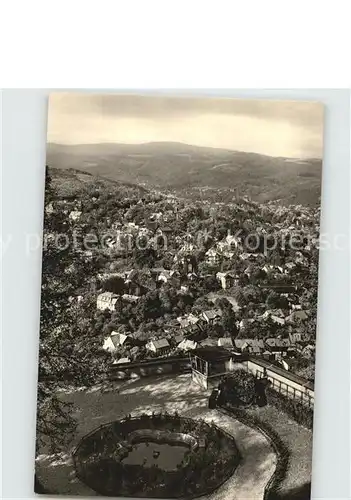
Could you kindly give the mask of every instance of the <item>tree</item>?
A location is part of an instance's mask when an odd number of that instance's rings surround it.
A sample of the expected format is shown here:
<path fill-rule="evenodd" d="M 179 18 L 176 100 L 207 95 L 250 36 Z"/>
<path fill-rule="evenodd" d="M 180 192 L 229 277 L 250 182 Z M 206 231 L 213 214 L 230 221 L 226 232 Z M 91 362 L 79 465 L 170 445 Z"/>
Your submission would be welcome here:
<path fill-rule="evenodd" d="M 151 291 L 146 294 L 140 297 L 140 298 L 135 309 L 135 313 L 138 320 L 142 321 L 153 318 L 157 318 L 161 313 L 161 302 L 157 291 Z"/>
<path fill-rule="evenodd" d="M 253 375 L 241 369 L 234 371 L 231 375 L 227 377 L 221 382 L 220 387 L 222 393 L 225 400 L 235 405 L 248 405 L 254 403 L 256 394 L 255 385 L 255 379 Z"/>
<path fill-rule="evenodd" d="M 237 300 L 239 305 L 246 305 L 250 302 L 256 303 L 261 303 L 262 297 L 262 292 L 260 288 L 254 285 L 248 285 L 241 289 L 242 290 L 238 292 L 238 296 Z"/>
<path fill-rule="evenodd" d="M 220 308 L 222 312 L 221 324 L 224 331 L 227 334 L 235 336 L 239 333 L 236 324 L 236 317 L 231 304 L 224 296 L 216 301 L 217 304 Z"/>
<path fill-rule="evenodd" d="M 267 328 L 266 323 L 264 323 L 259 321 L 255 321 L 244 327 L 242 335 L 242 337 L 257 339 L 264 339 L 267 335 Z"/>
<path fill-rule="evenodd" d="M 254 266 L 252 270 L 251 279 L 250 281 L 255 284 L 258 283 L 259 283 L 265 279 L 266 278 L 266 274 L 260 267 L 256 266 Z"/>
<path fill-rule="evenodd" d="M 150 245 L 146 237 L 142 240 L 140 239 L 138 243 L 138 248 L 135 248 L 133 252 L 133 258 L 135 262 L 140 268 L 144 267 L 148 267 L 150 268 L 154 267 L 156 258 L 156 253 L 154 249 Z"/>
<path fill-rule="evenodd" d="M 267 296 L 266 300 L 266 304 L 268 308 L 273 309 L 288 309 L 289 307 L 289 303 L 286 297 L 282 296 L 274 291 L 271 291 Z"/>
<path fill-rule="evenodd" d="M 233 309 L 232 309 L 227 308 L 222 311 L 222 325 L 224 332 L 228 333 L 231 335 L 236 336 L 239 332 L 236 323 L 235 313 L 234 313 Z"/>
<path fill-rule="evenodd" d="M 45 211 L 44 228 L 46 238 L 43 250 L 41 312 L 40 322 L 39 365 L 37 404 L 37 447 L 44 442 L 55 452 L 59 450 L 75 430 L 75 423 L 70 414 L 70 405 L 62 402 L 57 396 L 57 389 L 70 383 L 90 385 L 95 383 L 104 376 L 106 355 L 101 348 L 101 338 L 93 334 L 95 325 L 94 313 L 96 304 L 89 299 L 82 305 L 72 302 L 75 298 L 78 289 L 87 288 L 89 284 L 87 277 L 93 274 L 94 262 L 87 261 L 84 256 L 73 244 L 72 229 L 69 225 L 62 226 L 63 218 L 61 211 L 55 210 L 51 212 Z M 50 172 L 47 168 L 45 206 L 56 200 L 56 193 L 52 186 Z M 59 235 L 63 235 L 69 244 L 61 247 L 57 244 Z"/>
<path fill-rule="evenodd" d="M 234 295 L 236 300 L 237 300 L 238 305 L 241 307 L 245 306 L 247 304 L 247 300 L 242 288 L 240 287 L 236 287 L 234 291 Z"/>
<path fill-rule="evenodd" d="M 224 332 L 225 332 L 231 335 L 236 336 L 238 333 L 238 329 L 236 325 L 236 319 L 235 314 L 232 308 L 225 308 L 222 312 L 222 317 L 221 322 Z"/>
<path fill-rule="evenodd" d="M 215 276 L 213 275 L 207 275 L 209 276 L 205 276 L 203 280 L 203 286 L 206 291 L 206 292 L 217 291 L 219 288 L 219 284 Z"/>
<path fill-rule="evenodd" d="M 216 305 L 223 311 L 227 309 L 232 309 L 232 306 L 228 299 L 225 297 L 221 297 L 216 300 Z"/>
<path fill-rule="evenodd" d="M 163 288 L 159 293 L 159 298 L 161 302 L 162 306 L 162 309 L 164 313 L 167 313 L 172 311 L 172 300 L 170 294 L 167 290 Z"/>
<path fill-rule="evenodd" d="M 278 308 L 279 306 L 279 300 L 280 296 L 274 291 L 270 291 L 268 295 L 267 294 L 266 303 L 267 307 L 271 309 Z"/>
<path fill-rule="evenodd" d="M 123 294 L 125 286 L 123 278 L 117 276 L 113 276 L 106 279 L 103 284 L 103 290 L 112 292 L 118 294 Z"/>

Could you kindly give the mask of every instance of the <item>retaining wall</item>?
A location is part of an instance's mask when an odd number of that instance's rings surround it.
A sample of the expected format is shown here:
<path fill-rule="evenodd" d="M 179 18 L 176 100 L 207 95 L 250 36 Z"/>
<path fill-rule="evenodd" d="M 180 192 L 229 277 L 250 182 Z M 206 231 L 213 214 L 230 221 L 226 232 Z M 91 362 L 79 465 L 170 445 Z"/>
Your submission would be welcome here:
<path fill-rule="evenodd" d="M 170 357 L 169 358 L 165 358 L 145 361 L 136 363 L 128 363 L 112 365 L 109 371 L 109 376 L 110 380 L 121 380 L 133 378 L 153 376 L 165 374 L 169 374 L 190 373 L 191 369 L 191 363 L 189 357 L 178 358 Z"/>

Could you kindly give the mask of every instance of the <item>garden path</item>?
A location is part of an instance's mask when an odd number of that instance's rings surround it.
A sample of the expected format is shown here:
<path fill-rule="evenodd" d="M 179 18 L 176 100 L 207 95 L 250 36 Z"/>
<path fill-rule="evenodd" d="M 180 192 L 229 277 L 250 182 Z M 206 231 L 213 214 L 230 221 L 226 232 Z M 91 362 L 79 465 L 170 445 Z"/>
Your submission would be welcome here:
<path fill-rule="evenodd" d="M 131 380 L 125 383 L 115 383 L 109 386 L 97 386 L 89 389 L 67 390 L 61 394 L 62 398 L 73 403 L 75 416 L 79 424 L 71 448 L 86 434 L 102 424 L 119 419 L 128 414 L 137 415 L 145 412 L 160 411 L 177 412 L 182 415 L 192 418 L 201 418 L 208 422 L 212 421 L 234 437 L 242 457 L 242 461 L 231 478 L 213 493 L 200 498 L 208 500 L 262 500 L 265 486 L 274 472 L 276 465 L 276 456 L 266 438 L 259 432 L 224 414 L 208 409 L 208 393 L 192 382 L 189 374 L 173 377 L 163 376 L 144 379 Z M 80 482 L 75 476 L 70 454 L 62 454 L 59 458 L 42 453 L 37 459 L 36 464 L 37 473 L 43 485 L 54 494 L 97 496 L 94 492 Z"/>

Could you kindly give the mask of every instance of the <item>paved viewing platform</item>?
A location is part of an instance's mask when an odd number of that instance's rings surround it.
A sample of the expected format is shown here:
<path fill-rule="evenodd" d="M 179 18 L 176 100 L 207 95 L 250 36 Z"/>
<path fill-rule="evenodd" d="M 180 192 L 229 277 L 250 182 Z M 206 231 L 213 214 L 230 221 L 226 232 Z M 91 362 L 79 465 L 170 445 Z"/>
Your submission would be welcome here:
<path fill-rule="evenodd" d="M 231 417 L 214 410 L 208 410 L 208 400 L 209 392 L 201 388 L 191 380 L 191 374 L 184 374 L 174 377 L 166 376 L 149 379 L 131 380 L 124 383 L 115 383 L 108 387 L 99 386 L 88 389 L 73 390 L 62 393 L 64 400 L 74 403 L 74 415 L 78 422 L 77 430 L 69 451 L 70 452 L 84 435 L 105 423 L 123 418 L 127 414 L 137 415 L 142 413 L 165 412 L 171 413 L 177 411 L 180 415 L 196 419 L 200 418 L 209 423 L 213 421 L 217 426 L 233 436 L 243 459 L 235 472 L 224 484 L 211 494 L 203 497 L 209 500 L 231 499 L 236 500 L 262 500 L 265 487 L 274 472 L 276 465 L 276 456 L 270 444 L 262 433 L 245 425 Z M 76 478 L 69 452 L 59 458 L 42 454 L 37 458 L 37 473 L 44 486 L 54 494 L 58 490 L 60 494 L 98 496 Z"/>

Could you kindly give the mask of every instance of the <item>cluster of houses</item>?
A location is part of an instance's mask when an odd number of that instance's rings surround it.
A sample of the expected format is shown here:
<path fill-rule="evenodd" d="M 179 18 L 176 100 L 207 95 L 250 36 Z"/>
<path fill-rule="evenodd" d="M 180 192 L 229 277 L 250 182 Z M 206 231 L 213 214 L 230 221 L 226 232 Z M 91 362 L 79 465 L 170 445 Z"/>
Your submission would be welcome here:
<path fill-rule="evenodd" d="M 134 336 L 113 332 L 105 339 L 103 348 L 108 351 L 116 357 L 123 352 L 126 345 L 130 348 L 129 352 L 132 356 L 136 355 L 141 347 L 151 354 L 158 356 L 165 356 L 183 352 L 187 353 L 199 348 L 212 347 L 219 347 L 227 349 L 234 354 L 252 356 L 278 363 L 286 370 L 290 370 L 290 359 L 298 355 L 308 358 L 314 357 L 315 344 L 310 335 L 300 332 L 296 329 L 290 329 L 288 338 L 270 337 L 264 339 L 242 338 L 239 334 L 239 338 L 208 336 L 206 327 L 215 325 L 222 318 L 222 310 L 218 308 L 213 308 L 196 315 L 192 313 L 177 317 L 179 328 L 178 333 L 173 329 L 169 331 L 165 330 L 165 336 L 147 341 L 135 341 Z M 127 362 L 131 360 L 123 357 L 116 362 Z"/>
<path fill-rule="evenodd" d="M 212 346 L 222 346 L 237 353 L 253 355 L 268 360 L 280 361 L 285 369 L 289 369 L 288 359 L 299 353 L 306 357 L 314 357 L 314 344 L 313 340 L 297 332 L 299 325 L 309 318 L 309 311 L 302 309 L 298 296 L 293 286 L 279 291 L 281 296 L 285 297 L 288 307 L 284 309 L 268 309 L 253 318 L 246 318 L 236 322 L 241 334 L 249 329 L 251 323 L 260 322 L 263 326 L 267 323 L 267 333 L 271 322 L 280 326 L 289 325 L 291 333 L 289 338 L 268 338 L 261 340 L 246 338 L 233 339 L 229 337 L 218 338 L 212 337 L 198 338 L 202 330 L 202 325 L 213 326 L 221 321 L 222 313 L 221 309 L 215 307 L 202 311 L 200 315 L 189 314 L 177 319 L 180 329 L 179 334 L 170 334 L 165 331 L 165 336 L 144 343 L 145 350 L 160 357 L 175 352 L 188 352 L 199 347 Z M 160 287 L 167 283 L 175 287 L 179 294 L 188 293 L 190 282 L 202 278 L 198 273 L 198 267 L 194 254 L 195 248 L 192 243 L 186 242 L 174 256 L 174 264 L 182 264 L 173 269 L 156 268 L 142 271 L 150 276 L 147 283 L 140 283 L 138 271 L 134 269 L 120 273 L 113 273 L 108 276 L 120 279 L 121 289 L 119 293 L 103 292 L 98 295 L 96 305 L 100 311 L 108 310 L 112 312 L 116 309 L 117 302 L 121 300 L 135 302 L 149 290 Z M 225 239 L 207 252 L 205 257 L 208 263 L 215 263 L 217 258 L 225 258 L 241 245 L 239 240 L 229 234 Z M 240 277 L 237 272 L 231 270 L 217 272 L 216 278 L 223 291 L 239 284 Z M 268 276 L 288 274 L 298 264 L 294 262 L 288 262 L 281 266 L 276 266 L 269 264 L 262 265 L 260 269 Z M 111 337 L 103 347 L 118 355 L 118 349 L 126 344 L 116 342 L 115 332 L 112 332 Z M 255 261 L 259 254 L 241 252 L 237 257 L 249 263 Z M 140 230 L 136 224 L 130 223 L 130 230 Z M 134 355 L 141 346 L 134 346 Z M 160 213 L 155 215 L 155 220 L 161 217 Z M 298 251 L 296 260 L 300 259 Z M 133 343 L 132 336 L 129 340 Z"/>
<path fill-rule="evenodd" d="M 303 309 L 294 290 L 282 287 L 278 292 L 286 299 L 288 306 L 283 309 L 278 309 L 259 307 L 254 318 L 246 318 L 236 323 L 240 333 L 238 338 L 214 337 L 215 327 L 210 337 L 201 338 L 201 332 L 221 322 L 223 312 L 215 306 L 203 311 L 197 315 L 190 314 L 177 318 L 179 329 L 178 333 L 164 331 L 163 337 L 152 339 L 142 345 L 134 341 L 133 336 L 113 332 L 105 340 L 103 348 L 117 356 L 120 350 L 122 354 L 128 345 L 128 353 L 133 357 L 137 355 L 141 347 L 155 356 L 163 356 L 176 352 L 189 352 L 200 347 L 213 346 L 224 347 L 234 353 L 246 354 L 266 360 L 280 362 L 285 369 L 289 369 L 289 359 L 298 353 L 308 358 L 314 356 L 314 340 L 308 336 L 300 334 L 298 326 L 309 318 L 309 311 Z M 178 250 L 173 255 L 173 269 L 157 268 L 148 270 L 150 280 L 139 280 L 138 271 L 134 269 L 117 273 L 109 273 L 109 277 L 115 278 L 116 288 L 114 292 L 106 291 L 99 293 L 96 299 L 97 310 L 114 312 L 119 302 L 123 301 L 135 303 L 148 291 L 170 283 L 176 290 L 178 294 L 188 294 L 192 283 L 205 278 L 199 274 L 196 245 L 188 241 L 181 241 L 183 236 L 173 235 L 179 242 Z M 204 261 L 209 266 L 218 269 L 223 262 L 237 260 L 240 264 L 240 274 L 236 269 L 222 270 L 215 274 L 218 283 L 223 292 L 239 285 L 244 274 L 250 281 L 253 269 L 261 271 L 266 278 L 263 282 L 290 275 L 296 267 L 308 267 L 309 263 L 307 255 L 310 248 L 308 243 L 302 251 L 296 251 L 293 258 L 281 265 L 275 265 L 264 262 L 261 253 L 245 251 L 241 239 L 229 233 L 225 238 L 215 243 L 204 254 Z M 173 207 L 161 211 L 156 202 L 154 211 L 144 220 L 132 220 L 132 215 L 128 218 L 125 211 L 118 222 L 109 221 L 108 227 L 132 237 L 168 234 L 175 219 L 182 220 L 182 214 L 178 209 L 179 199 L 168 197 L 167 203 Z M 318 216 L 311 218 L 310 212 L 301 207 L 299 216 L 290 215 L 288 209 L 274 206 L 274 212 L 277 218 L 276 224 L 269 223 L 269 230 L 283 235 L 295 230 L 314 229 L 317 235 L 319 228 L 317 224 Z M 82 207 L 78 204 L 66 204 L 67 217 L 73 225 L 82 220 Z M 249 335 L 250 325 L 258 321 L 263 327 L 267 326 L 267 338 L 262 339 L 245 338 Z M 268 337 L 271 323 L 289 327 L 289 338 Z M 109 250 L 115 251 L 118 244 L 116 237 L 110 236 L 105 243 Z M 262 221 L 262 227 L 254 226 L 257 234 L 266 234 L 267 230 Z M 129 358 L 121 356 L 117 362 L 128 362 Z M 48 205 L 47 211 L 53 210 L 52 205 Z M 271 209 L 263 206 L 262 211 Z M 287 229 L 287 217 L 290 225 Z"/>
<path fill-rule="evenodd" d="M 282 326 L 285 325 L 296 325 L 303 322 L 309 318 L 309 310 L 302 310 L 300 304 L 293 304 L 289 303 L 289 309 L 285 312 L 281 309 L 267 309 L 263 314 L 258 316 L 256 320 L 258 321 L 263 320 L 271 320 L 272 322 Z"/>
<path fill-rule="evenodd" d="M 229 289 L 230 288 L 239 284 L 239 274 L 233 271 L 226 271 L 224 272 L 217 272 L 216 277 L 220 284 L 223 290 Z"/>
<path fill-rule="evenodd" d="M 303 310 L 295 287 L 283 287 L 278 292 L 286 299 L 287 307 L 283 309 L 266 309 L 252 318 L 245 318 L 237 322 L 240 338 L 222 337 L 214 337 L 215 327 L 210 336 L 202 335 L 203 331 L 220 323 L 222 318 L 222 310 L 216 307 L 205 310 L 197 315 L 191 313 L 177 318 L 179 332 L 164 330 L 164 335 L 144 342 L 135 342 L 132 335 L 121 335 L 114 331 L 104 342 L 104 349 L 112 353 L 115 359 L 114 363 L 127 363 L 136 358 L 141 348 L 152 356 L 160 357 L 180 353 L 188 353 L 202 347 L 223 347 L 234 354 L 253 356 L 266 361 L 278 363 L 286 370 L 290 370 L 290 360 L 298 355 L 308 358 L 314 358 L 314 339 L 310 336 L 299 333 L 299 325 L 308 319 L 310 314 L 308 310 Z M 199 275 L 197 263 L 194 257 L 194 244 L 186 242 L 174 256 L 174 264 L 182 264 L 172 269 L 156 268 L 142 271 L 151 278 L 146 282 L 140 283 L 138 271 L 132 270 L 108 275 L 120 279 L 121 287 L 119 293 L 105 291 L 98 295 L 96 305 L 98 310 L 114 312 L 118 301 L 136 302 L 149 290 L 161 287 L 167 283 L 176 288 L 178 294 L 188 293 L 190 283 L 204 277 Z M 205 256 L 207 263 L 216 264 L 218 259 L 227 258 L 240 245 L 239 241 L 229 234 L 225 240 L 208 251 Z M 289 274 L 303 257 L 297 252 L 296 262 L 288 262 L 281 266 L 262 264 L 260 270 L 268 276 L 272 276 Z M 223 292 L 239 284 L 240 277 L 237 272 L 231 270 L 217 272 L 215 276 Z M 249 333 L 250 325 L 258 321 L 267 331 L 267 338 L 263 339 L 246 338 L 245 332 Z M 289 327 L 289 338 L 269 337 L 271 323 Z M 247 274 L 250 273 L 249 264 L 257 259 L 259 254 L 241 252 L 237 257 L 248 262 Z M 126 345 L 129 357 L 124 356 Z M 130 230 L 139 228 L 130 226 Z M 155 221 L 159 215 L 155 214 Z"/>
<path fill-rule="evenodd" d="M 215 266 L 219 265 L 223 259 L 232 259 L 235 254 L 234 250 L 238 248 L 241 243 L 240 239 L 233 235 L 229 233 L 224 240 L 218 242 L 205 253 L 205 260 L 208 265 Z"/>
<path fill-rule="evenodd" d="M 285 309 L 268 308 L 263 304 L 258 307 L 254 317 L 244 318 L 237 322 L 239 333 L 236 338 L 219 336 L 216 326 L 222 321 L 222 311 L 214 305 L 206 307 L 201 313 L 184 315 L 175 320 L 176 324 L 169 329 L 165 327 L 158 337 L 144 342 L 138 341 L 130 334 L 114 331 L 104 340 L 103 348 L 114 356 L 114 363 L 127 363 L 138 357 L 138 353 L 145 350 L 152 356 L 166 356 L 175 353 L 189 353 L 199 348 L 214 347 L 224 348 L 234 355 L 247 355 L 264 363 L 277 362 L 285 371 L 290 369 L 289 361 L 297 355 L 313 359 L 315 349 L 314 336 L 299 332 L 299 325 L 309 319 L 310 311 L 304 309 L 293 290 L 282 287 L 279 293 L 289 303 Z M 123 257 L 127 256 L 124 241 L 119 241 L 118 237 L 134 239 L 140 236 L 172 236 L 177 244 L 173 256 L 173 269 L 156 268 L 149 270 L 150 280 L 140 280 L 136 269 L 107 275 L 115 278 L 114 292 L 102 291 L 96 298 L 96 308 L 101 311 L 114 312 L 121 301 L 136 303 L 147 291 L 169 284 L 181 295 L 189 293 L 192 285 L 205 277 L 200 275 L 197 259 L 198 247 L 186 239 L 181 231 L 174 231 L 175 222 L 192 222 L 188 215 L 194 205 L 171 195 L 149 193 L 142 199 L 134 198 L 131 204 L 129 199 L 117 214 L 118 221 L 109 216 L 101 218 L 101 227 L 111 229 L 111 233 L 105 240 L 105 249 L 111 263 L 118 255 L 118 249 L 122 248 Z M 275 265 L 265 262 L 262 253 L 245 250 L 242 239 L 229 233 L 220 241 L 215 242 L 203 255 L 205 263 L 213 269 L 222 294 L 241 283 L 244 275 L 250 281 L 253 271 L 259 270 L 266 279 L 261 281 L 267 283 L 270 279 L 282 282 L 298 268 L 308 268 L 311 248 L 316 244 L 319 231 L 319 212 L 300 206 L 293 209 L 268 203 L 263 205 L 250 201 L 247 206 L 239 203 L 233 209 L 249 229 L 260 235 L 270 234 L 286 236 L 298 231 L 309 235 L 309 239 L 300 251 L 295 251 L 284 264 Z M 57 209 L 64 213 L 68 222 L 76 228 L 85 227 L 86 214 L 82 201 L 70 199 L 56 201 L 47 205 L 45 211 L 50 214 Z M 211 225 L 221 224 L 228 213 L 228 207 L 223 208 L 222 204 L 203 201 L 200 205 L 204 219 L 212 219 Z M 259 322 L 268 335 L 263 339 L 250 338 L 250 327 Z M 272 337 L 271 329 L 272 323 L 280 327 L 286 326 L 284 338 Z M 86 257 L 91 258 L 94 252 L 85 250 Z M 142 206 L 136 217 L 135 205 Z M 224 270 L 233 265 L 239 269 Z M 93 197 L 90 201 L 96 202 L 97 198 Z M 230 265 L 221 266 L 223 262 Z"/>
<path fill-rule="evenodd" d="M 75 222 L 79 220 L 82 214 L 82 209 L 83 205 L 81 200 L 75 199 L 74 201 L 70 201 L 64 199 L 60 200 L 56 200 L 53 202 L 48 203 L 45 207 L 45 211 L 48 215 L 58 211 L 67 216 L 70 221 Z"/>

